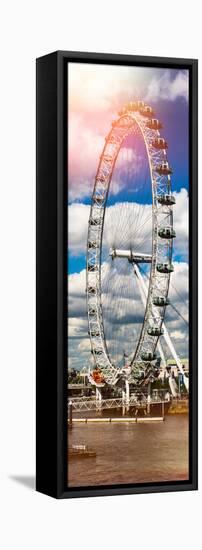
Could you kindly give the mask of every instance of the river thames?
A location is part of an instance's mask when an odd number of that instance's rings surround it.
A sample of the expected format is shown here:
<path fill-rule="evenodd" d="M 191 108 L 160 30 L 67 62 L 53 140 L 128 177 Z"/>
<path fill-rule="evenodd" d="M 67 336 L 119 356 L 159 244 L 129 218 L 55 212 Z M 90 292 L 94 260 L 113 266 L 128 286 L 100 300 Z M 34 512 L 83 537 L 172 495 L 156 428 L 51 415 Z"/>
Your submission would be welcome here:
<path fill-rule="evenodd" d="M 74 424 L 73 429 L 69 431 L 69 446 L 76 444 L 84 444 L 96 451 L 96 458 L 78 458 L 69 460 L 68 473 L 68 487 L 120 484 L 185 480 L 189 479 L 188 434 L 189 426 L 187 414 L 178 414 L 176 415 L 167 415 L 164 422 L 156 422 L 147 424 L 119 423 Z"/>

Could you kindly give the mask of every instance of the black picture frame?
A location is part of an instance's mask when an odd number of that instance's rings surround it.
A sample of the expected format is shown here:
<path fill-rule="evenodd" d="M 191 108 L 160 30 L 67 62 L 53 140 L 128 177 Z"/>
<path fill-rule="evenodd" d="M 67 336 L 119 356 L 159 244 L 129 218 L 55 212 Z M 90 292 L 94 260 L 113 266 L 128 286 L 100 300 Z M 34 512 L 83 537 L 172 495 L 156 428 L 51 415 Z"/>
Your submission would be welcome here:
<path fill-rule="evenodd" d="M 198 324 L 197 320 L 198 286 L 197 218 L 198 202 L 197 179 L 198 151 L 198 62 L 194 59 L 184 59 L 93 53 L 58 51 L 36 59 L 36 98 L 37 102 L 36 123 L 36 135 L 37 139 L 36 152 L 36 181 L 37 226 L 36 241 L 37 245 L 36 270 L 37 298 L 36 333 L 37 342 L 36 359 L 36 490 L 56 498 L 81 497 L 174 491 L 196 490 L 198 486 L 198 395 L 198 347 L 197 336 Z M 66 485 L 67 473 L 67 421 L 66 417 L 67 383 L 66 362 L 67 358 L 66 341 L 66 323 L 67 319 L 66 304 L 67 295 L 66 272 L 67 250 L 67 188 L 66 184 L 67 172 L 66 162 L 68 145 L 66 128 L 67 120 L 67 63 L 72 61 L 82 63 L 133 65 L 145 67 L 184 68 L 189 69 L 189 95 L 190 99 L 189 122 L 190 207 L 189 226 L 190 275 L 189 282 L 190 308 L 190 363 L 192 367 L 190 375 L 189 458 L 190 464 L 190 480 L 181 482 L 147 483 L 139 485 L 118 485 L 68 489 Z"/>

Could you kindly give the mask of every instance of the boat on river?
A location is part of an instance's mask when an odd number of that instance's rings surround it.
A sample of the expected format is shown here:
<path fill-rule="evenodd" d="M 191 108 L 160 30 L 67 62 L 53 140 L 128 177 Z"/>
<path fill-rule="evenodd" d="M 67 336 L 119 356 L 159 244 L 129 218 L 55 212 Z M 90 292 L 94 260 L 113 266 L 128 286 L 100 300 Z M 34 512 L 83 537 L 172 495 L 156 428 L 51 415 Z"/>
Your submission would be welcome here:
<path fill-rule="evenodd" d="M 89 458 L 96 457 L 96 452 L 92 449 L 90 447 L 89 449 L 87 445 L 83 444 L 78 444 L 80 445 L 72 445 L 68 450 L 68 454 L 69 458 Z"/>

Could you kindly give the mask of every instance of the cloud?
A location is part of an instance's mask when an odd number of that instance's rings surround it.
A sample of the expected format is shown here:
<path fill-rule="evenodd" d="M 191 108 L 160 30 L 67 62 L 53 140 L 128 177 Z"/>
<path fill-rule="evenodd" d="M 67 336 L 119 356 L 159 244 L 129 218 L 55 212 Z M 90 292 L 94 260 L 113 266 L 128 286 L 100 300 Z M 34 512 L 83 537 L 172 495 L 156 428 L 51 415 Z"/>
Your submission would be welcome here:
<path fill-rule="evenodd" d="M 189 197 L 188 193 L 186 189 L 182 188 L 177 194 L 177 192 L 173 193 L 177 202 L 173 208 L 173 222 L 174 228 L 176 232 L 176 237 L 174 240 L 173 254 L 174 258 L 180 255 L 180 259 L 187 261 L 188 259 L 188 250 L 189 242 L 188 244 L 189 230 Z"/>
<path fill-rule="evenodd" d="M 68 249 L 72 256 L 77 256 L 81 254 L 81 253 L 86 254 L 87 237 L 88 227 L 88 221 L 90 213 L 90 206 L 83 204 L 74 203 L 68 206 Z"/>
<path fill-rule="evenodd" d="M 171 300 L 176 301 L 177 297 L 176 296 L 177 292 L 179 294 L 181 298 L 181 302 L 185 302 L 188 297 L 189 269 L 188 263 L 184 262 L 179 262 L 173 261 L 174 267 L 174 271 L 171 275 L 170 282 L 170 287 L 169 296 Z"/>
<path fill-rule="evenodd" d="M 86 295 L 85 291 L 86 287 L 86 270 L 83 270 L 79 273 L 75 273 L 68 276 L 68 311 L 69 317 L 78 318 L 82 319 L 83 324 L 83 318 L 86 318 Z"/>
<path fill-rule="evenodd" d="M 69 202 L 87 196 L 91 197 L 99 157 L 104 146 L 104 136 L 101 131 L 94 128 L 89 124 L 87 125 L 80 113 L 70 113 L 68 124 L 68 173 L 69 183 L 68 187 L 69 197 Z"/>
<path fill-rule="evenodd" d="M 73 112 L 86 112 L 89 118 L 96 113 L 100 113 L 100 119 L 103 120 L 103 113 L 115 113 L 122 103 L 132 100 L 142 99 L 146 101 L 151 97 L 156 99 L 159 93 L 158 99 L 167 99 L 172 101 L 178 97 L 182 97 L 187 98 L 188 88 L 188 71 L 186 70 L 145 68 L 141 67 L 133 67 L 106 65 L 87 64 L 77 64 L 71 63 L 69 66 L 69 110 Z"/>
<path fill-rule="evenodd" d="M 170 335 L 174 340 L 184 340 L 185 336 L 184 333 L 179 330 L 174 330 L 176 331 L 172 331 L 171 330 Z"/>
<path fill-rule="evenodd" d="M 80 352 L 89 353 L 91 348 L 90 344 L 90 340 L 89 338 L 85 338 L 82 340 L 81 341 L 78 346 L 78 349 Z"/>
<path fill-rule="evenodd" d="M 85 111 L 90 118 L 95 112 L 100 112 L 103 119 L 103 113 L 112 112 L 116 112 L 122 102 L 127 101 L 135 97 L 139 99 L 142 95 L 144 90 L 155 69 L 148 69 L 133 67 L 109 65 L 83 64 L 70 63 L 69 66 L 69 109 L 72 111 Z"/>
<path fill-rule="evenodd" d="M 73 338 L 80 339 L 86 336 L 87 332 L 87 321 L 85 318 L 69 317 L 68 326 L 68 334 L 69 338 Z"/>
<path fill-rule="evenodd" d="M 68 289 L 70 297 L 72 296 L 81 297 L 84 295 L 86 286 L 86 270 L 83 270 L 79 273 L 74 273 L 69 275 L 68 278 Z"/>
<path fill-rule="evenodd" d="M 174 101 L 179 98 L 183 98 L 184 100 L 188 101 L 188 71 L 184 70 L 179 70 L 173 79 L 173 71 L 166 70 L 163 75 L 158 78 L 157 76 L 153 77 L 148 87 L 148 91 L 146 96 L 146 100 L 155 102 L 161 100 L 159 99 L 165 100 Z"/>

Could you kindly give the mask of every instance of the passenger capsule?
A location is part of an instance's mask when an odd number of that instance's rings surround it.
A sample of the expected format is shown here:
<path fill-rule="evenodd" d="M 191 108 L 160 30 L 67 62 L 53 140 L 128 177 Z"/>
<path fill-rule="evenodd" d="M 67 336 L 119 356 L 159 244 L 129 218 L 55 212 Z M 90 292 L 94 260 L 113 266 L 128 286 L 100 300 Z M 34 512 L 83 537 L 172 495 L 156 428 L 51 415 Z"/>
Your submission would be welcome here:
<path fill-rule="evenodd" d="M 160 137 L 158 137 L 152 140 L 152 146 L 157 149 L 167 149 L 168 147 L 168 145 L 165 139 Z"/>
<path fill-rule="evenodd" d="M 151 117 L 155 114 L 154 113 L 153 109 L 149 106 L 144 106 L 140 111 L 140 113 L 144 116 Z"/>
<path fill-rule="evenodd" d="M 156 354 L 151 352 L 143 352 L 141 355 L 141 359 L 144 361 L 150 362 L 151 361 L 155 360 L 156 358 Z"/>
<path fill-rule="evenodd" d="M 128 111 L 137 111 L 138 107 L 138 103 L 136 102 L 132 102 L 132 101 L 128 103 L 127 106 L 126 105 Z"/>
<path fill-rule="evenodd" d="M 175 204 L 176 202 L 175 197 L 173 195 L 169 194 L 163 194 L 161 195 L 157 195 L 157 199 L 160 204 L 167 206 L 171 206 Z"/>
<path fill-rule="evenodd" d="M 92 336 L 93 337 L 99 337 L 100 336 L 100 332 L 95 330 L 90 330 L 92 331 L 88 331 L 88 334 Z"/>
<path fill-rule="evenodd" d="M 157 326 L 152 326 L 154 327 L 149 327 L 147 331 L 148 334 L 152 336 L 161 336 L 163 333 L 164 332 L 162 328 L 160 328 Z"/>
<path fill-rule="evenodd" d="M 156 268 L 159 273 L 163 273 L 168 274 L 166 273 L 171 273 L 174 271 L 174 267 L 173 264 L 167 263 L 158 263 L 156 267 Z"/>
<path fill-rule="evenodd" d="M 166 239 L 171 239 L 176 237 L 176 233 L 174 229 L 170 227 L 166 227 L 164 228 L 160 228 L 158 232 L 158 234 L 161 238 Z"/>
<path fill-rule="evenodd" d="M 163 128 L 163 125 L 157 120 L 159 119 L 151 119 L 146 122 L 146 127 L 148 127 L 150 129 L 155 130 L 159 130 Z"/>
<path fill-rule="evenodd" d="M 169 163 L 166 161 L 164 162 L 155 168 L 155 170 L 158 174 L 162 176 L 163 175 L 171 175 L 173 172 L 171 168 L 169 167 Z"/>
<path fill-rule="evenodd" d="M 156 296 L 157 297 L 153 297 L 152 303 L 154 303 L 152 304 L 158 307 L 163 307 L 169 305 L 169 299 L 164 297 Z"/>
<path fill-rule="evenodd" d="M 139 111 L 144 108 L 145 104 L 144 101 L 138 101 L 137 104 L 137 110 L 139 110 Z"/>
<path fill-rule="evenodd" d="M 97 355 L 101 355 L 102 354 L 102 350 L 100 349 L 93 349 L 92 348 L 91 353 L 93 353 Z"/>

